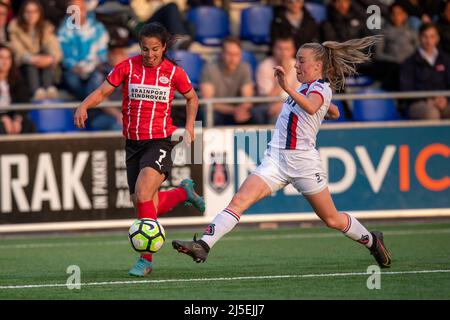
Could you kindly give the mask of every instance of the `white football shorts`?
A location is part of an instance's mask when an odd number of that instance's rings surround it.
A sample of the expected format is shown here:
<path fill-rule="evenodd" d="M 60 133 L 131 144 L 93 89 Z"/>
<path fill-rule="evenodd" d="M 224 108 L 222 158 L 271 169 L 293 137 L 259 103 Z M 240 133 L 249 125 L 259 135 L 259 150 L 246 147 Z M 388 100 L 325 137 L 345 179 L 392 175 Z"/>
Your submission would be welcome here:
<path fill-rule="evenodd" d="M 310 195 L 321 192 L 328 185 L 327 176 L 323 168 L 320 156 L 318 150 L 314 149 L 310 150 L 290 150 L 274 148 L 269 146 L 265 153 L 264 157 L 261 163 L 252 173 L 262 178 L 268 185 L 273 193 L 283 188 L 290 183 L 301 193 L 305 195 Z"/>

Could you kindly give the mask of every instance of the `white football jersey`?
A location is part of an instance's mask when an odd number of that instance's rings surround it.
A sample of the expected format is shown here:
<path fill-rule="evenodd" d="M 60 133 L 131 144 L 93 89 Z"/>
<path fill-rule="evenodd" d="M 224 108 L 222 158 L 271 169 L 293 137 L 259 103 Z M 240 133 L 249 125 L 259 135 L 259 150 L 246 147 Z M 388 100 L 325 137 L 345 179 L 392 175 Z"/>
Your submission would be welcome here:
<path fill-rule="evenodd" d="M 282 110 L 277 120 L 275 127 L 275 131 L 269 145 L 275 148 L 284 149 L 310 150 L 316 147 L 316 137 L 320 126 L 328 110 L 332 97 L 332 91 L 328 83 L 321 80 L 317 80 L 309 84 L 305 83 L 295 91 L 305 96 L 309 96 L 309 94 L 318 94 L 322 99 L 322 104 L 318 111 L 313 115 L 309 114 L 304 110 L 289 96 L 284 103 Z"/>

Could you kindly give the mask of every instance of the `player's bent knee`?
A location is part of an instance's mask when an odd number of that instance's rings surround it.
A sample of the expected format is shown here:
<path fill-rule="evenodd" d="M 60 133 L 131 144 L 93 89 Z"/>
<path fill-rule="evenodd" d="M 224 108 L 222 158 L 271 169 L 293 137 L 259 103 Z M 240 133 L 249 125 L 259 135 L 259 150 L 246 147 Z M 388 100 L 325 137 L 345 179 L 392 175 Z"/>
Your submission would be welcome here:
<path fill-rule="evenodd" d="M 147 190 L 137 189 L 136 188 L 135 195 L 136 203 L 141 203 L 152 200 L 153 199 L 153 195 L 148 192 Z"/>

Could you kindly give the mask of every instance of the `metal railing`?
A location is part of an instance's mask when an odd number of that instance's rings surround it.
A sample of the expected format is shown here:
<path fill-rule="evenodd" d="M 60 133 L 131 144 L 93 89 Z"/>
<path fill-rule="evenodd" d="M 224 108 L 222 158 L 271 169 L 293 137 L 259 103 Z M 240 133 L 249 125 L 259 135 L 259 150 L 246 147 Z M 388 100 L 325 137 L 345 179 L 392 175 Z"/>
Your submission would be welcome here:
<path fill-rule="evenodd" d="M 403 92 L 362 93 L 338 94 L 333 95 L 333 100 L 342 101 L 364 100 L 377 99 L 412 99 L 427 98 L 441 96 L 450 97 L 450 90 L 445 91 L 425 91 Z M 264 104 L 285 101 L 279 97 L 228 97 L 223 98 L 199 99 L 199 106 L 205 106 L 206 112 L 206 127 L 209 128 L 214 126 L 214 104 L 219 103 L 236 104 L 243 103 Z M 77 107 L 80 102 L 66 102 L 64 103 L 22 104 L 13 104 L 8 107 L 0 109 L 2 111 L 15 110 L 13 111 L 26 110 L 62 109 L 73 109 Z M 108 101 L 100 104 L 97 108 L 116 107 L 121 107 L 121 101 Z M 185 106 L 185 99 L 175 99 L 173 102 L 173 106 Z"/>

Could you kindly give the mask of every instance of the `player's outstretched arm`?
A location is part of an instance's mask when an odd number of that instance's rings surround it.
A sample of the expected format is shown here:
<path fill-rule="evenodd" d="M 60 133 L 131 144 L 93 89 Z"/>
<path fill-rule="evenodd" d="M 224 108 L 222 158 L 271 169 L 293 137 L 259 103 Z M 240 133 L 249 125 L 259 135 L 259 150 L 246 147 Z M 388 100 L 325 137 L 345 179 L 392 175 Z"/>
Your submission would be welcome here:
<path fill-rule="evenodd" d="M 115 89 L 113 86 L 106 81 L 104 81 L 102 85 L 94 91 L 87 97 L 85 99 L 76 110 L 74 116 L 74 123 L 77 128 L 85 128 L 85 122 L 88 118 L 87 113 L 87 109 L 95 107 L 106 99 Z"/>

